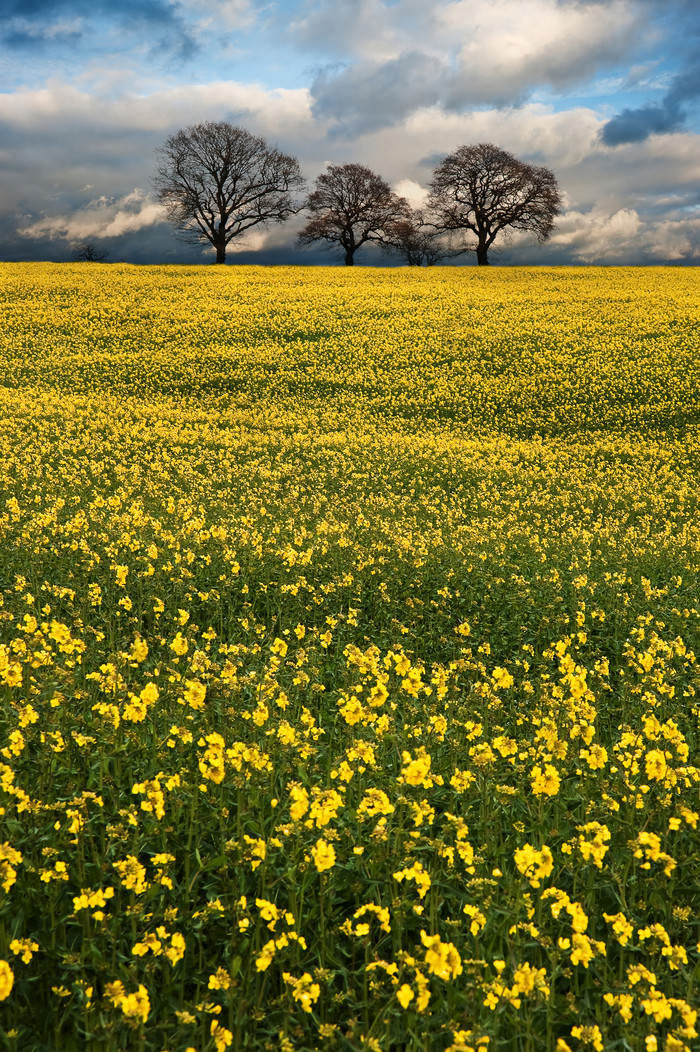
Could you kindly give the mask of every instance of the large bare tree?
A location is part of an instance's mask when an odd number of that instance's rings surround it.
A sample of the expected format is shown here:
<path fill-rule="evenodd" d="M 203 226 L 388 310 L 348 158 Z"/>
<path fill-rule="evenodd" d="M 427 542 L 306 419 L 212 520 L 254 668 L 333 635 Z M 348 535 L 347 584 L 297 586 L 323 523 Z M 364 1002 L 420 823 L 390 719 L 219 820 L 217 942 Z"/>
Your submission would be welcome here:
<path fill-rule="evenodd" d="M 309 195 L 306 206 L 313 216 L 299 234 L 298 239 L 302 246 L 325 240 L 329 246 L 341 248 L 346 266 L 354 265 L 355 253 L 368 242 L 384 245 L 392 225 L 400 219 L 409 217 L 411 212 L 408 202 L 394 193 L 383 179 L 361 164 L 348 163 L 341 165 L 329 165 L 327 171 L 316 178 L 314 191 Z"/>
<path fill-rule="evenodd" d="M 561 199 L 555 175 L 547 168 L 529 165 L 489 142 L 470 146 L 463 146 L 445 158 L 435 171 L 430 185 L 429 208 L 435 215 L 436 228 L 445 231 L 463 231 L 466 236 L 470 233 L 477 239 L 467 247 L 475 249 L 478 265 L 488 265 L 488 252 L 499 234 L 513 229 L 533 232 L 539 242 L 544 242 L 552 233 L 555 217 L 560 213 Z"/>
<path fill-rule="evenodd" d="M 283 221 L 298 211 L 301 203 L 295 200 L 295 193 L 305 187 L 297 160 L 268 145 L 264 139 L 230 123 L 205 121 L 189 127 L 170 136 L 158 151 L 161 159 L 154 181 L 159 200 L 165 204 L 168 220 L 179 230 L 181 238 L 192 243 L 210 242 L 216 251 L 216 263 L 225 264 L 227 244 L 256 225 Z"/>

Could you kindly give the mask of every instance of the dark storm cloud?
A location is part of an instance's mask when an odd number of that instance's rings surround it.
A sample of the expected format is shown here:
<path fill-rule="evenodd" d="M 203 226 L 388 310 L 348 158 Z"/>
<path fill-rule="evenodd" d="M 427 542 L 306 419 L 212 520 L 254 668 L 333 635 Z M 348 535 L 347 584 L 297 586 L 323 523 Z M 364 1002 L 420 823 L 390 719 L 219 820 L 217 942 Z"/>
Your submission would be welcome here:
<path fill-rule="evenodd" d="M 609 146 L 615 146 L 620 144 L 642 142 L 653 134 L 661 134 L 676 131 L 683 125 L 684 115 L 678 106 L 668 106 L 665 101 L 660 105 L 648 105 L 634 109 L 625 109 L 614 117 L 603 126 L 600 137 L 603 144 Z"/>
<path fill-rule="evenodd" d="M 665 134 L 681 130 L 685 124 L 687 116 L 687 108 L 700 98 L 700 65 L 675 76 L 670 89 L 659 105 L 647 105 L 634 109 L 626 109 L 606 123 L 601 131 L 601 140 L 605 145 L 614 146 L 626 143 L 642 142 L 653 134 Z"/>
<path fill-rule="evenodd" d="M 177 5 L 169 0 L 5 0 L 0 11 L 0 45 L 12 51 L 36 51 L 43 48 L 54 51 L 60 47 L 74 47 L 81 43 L 88 43 L 96 35 L 97 23 L 114 23 L 127 38 L 147 28 L 154 36 L 151 42 L 153 50 L 165 50 L 174 52 L 183 57 L 196 50 L 196 42 L 178 13 Z"/>
<path fill-rule="evenodd" d="M 648 10 L 669 35 L 665 46 L 670 56 L 676 60 L 679 70 L 672 79 L 670 86 L 660 102 L 651 102 L 636 108 L 625 108 L 603 126 L 600 137 L 602 143 L 609 146 L 646 141 L 649 136 L 676 132 L 686 127 L 690 110 L 700 97 L 700 6 L 697 0 L 647 0 Z"/>

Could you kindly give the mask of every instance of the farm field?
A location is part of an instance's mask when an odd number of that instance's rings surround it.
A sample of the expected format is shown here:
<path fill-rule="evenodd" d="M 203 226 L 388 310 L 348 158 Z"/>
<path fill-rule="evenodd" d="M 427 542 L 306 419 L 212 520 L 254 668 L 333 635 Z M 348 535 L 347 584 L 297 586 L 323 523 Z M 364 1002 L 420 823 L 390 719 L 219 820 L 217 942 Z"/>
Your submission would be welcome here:
<path fill-rule="evenodd" d="M 377 269 L 0 264 L 0 1046 L 18 1052 L 221 1052 L 226 1049 L 341 1052 L 691 1052 L 698 1047 L 700 988 L 700 271 L 688 268 Z"/>

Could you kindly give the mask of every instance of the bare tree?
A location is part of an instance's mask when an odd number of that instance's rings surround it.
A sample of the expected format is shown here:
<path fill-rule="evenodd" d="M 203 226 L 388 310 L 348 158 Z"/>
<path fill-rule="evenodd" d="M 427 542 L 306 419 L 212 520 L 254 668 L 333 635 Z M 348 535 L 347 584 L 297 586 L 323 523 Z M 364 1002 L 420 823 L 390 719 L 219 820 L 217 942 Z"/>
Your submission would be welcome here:
<path fill-rule="evenodd" d="M 161 159 L 154 181 L 159 200 L 165 204 L 168 220 L 178 229 L 183 240 L 193 243 L 211 243 L 216 250 L 216 263 L 225 264 L 227 244 L 256 225 L 283 221 L 300 210 L 293 194 L 305 187 L 297 160 L 268 145 L 265 140 L 229 123 L 207 121 L 189 127 L 169 137 L 158 151 Z"/>
<path fill-rule="evenodd" d="M 470 232 L 476 236 L 476 243 L 467 244 L 468 248 L 475 249 L 478 265 L 488 265 L 488 252 L 497 236 L 503 231 L 521 230 L 534 232 L 539 242 L 544 242 L 552 233 L 555 217 L 560 213 L 561 199 L 555 176 L 548 168 L 531 166 L 492 144 L 483 143 L 473 146 L 463 146 L 445 158 L 435 171 L 430 186 L 429 206 L 436 215 L 436 225 L 440 230 Z"/>
<path fill-rule="evenodd" d="M 415 210 L 409 216 L 400 218 L 392 224 L 387 232 L 384 248 L 390 254 L 397 257 L 410 266 L 431 266 L 464 253 L 467 249 L 463 246 L 454 247 L 450 234 L 437 229 L 435 225 L 427 223 L 424 214 L 421 210 Z"/>
<path fill-rule="evenodd" d="M 358 164 L 349 163 L 342 165 L 329 165 L 327 171 L 317 177 L 314 190 L 308 198 L 306 206 L 313 216 L 297 237 L 300 245 L 306 245 L 325 240 L 330 247 L 337 246 L 343 251 L 345 265 L 353 266 L 355 253 L 367 242 L 383 245 L 393 224 L 399 220 L 411 216 L 408 201 L 392 192 L 386 181 L 366 167 Z"/>
<path fill-rule="evenodd" d="M 73 260 L 77 262 L 105 262 L 108 256 L 108 251 L 97 248 L 93 242 L 87 242 L 77 247 L 73 255 Z"/>

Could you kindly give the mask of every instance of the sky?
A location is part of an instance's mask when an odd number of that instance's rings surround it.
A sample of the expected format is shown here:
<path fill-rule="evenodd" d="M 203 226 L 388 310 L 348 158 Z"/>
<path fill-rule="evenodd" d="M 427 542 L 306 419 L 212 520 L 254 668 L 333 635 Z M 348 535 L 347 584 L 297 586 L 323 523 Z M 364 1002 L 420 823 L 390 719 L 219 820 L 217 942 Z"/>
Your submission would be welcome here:
<path fill-rule="evenodd" d="M 310 187 L 327 165 L 355 162 L 369 166 L 416 207 L 424 201 L 435 165 L 462 145 L 491 142 L 528 162 L 553 169 L 563 196 L 563 207 L 550 240 L 542 246 L 522 232 L 513 235 L 491 260 L 499 265 L 700 264 L 700 0 L 151 0 L 4 0 L 0 9 L 0 260 L 69 260 L 87 240 L 113 260 L 137 263 L 211 263 L 212 246 L 185 245 L 166 221 L 152 187 L 158 148 L 172 133 L 204 120 L 229 120 L 297 158 Z M 303 213 L 288 222 L 256 230 L 229 246 L 229 263 L 328 264 L 339 260 L 320 246 L 298 249 L 295 236 L 305 220 Z M 370 246 L 356 262 L 375 265 L 383 260 Z"/>

